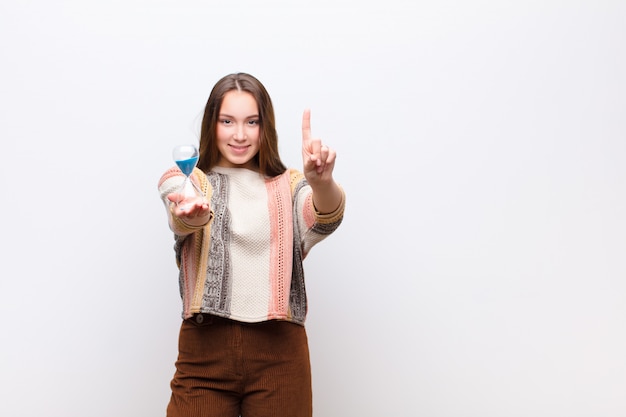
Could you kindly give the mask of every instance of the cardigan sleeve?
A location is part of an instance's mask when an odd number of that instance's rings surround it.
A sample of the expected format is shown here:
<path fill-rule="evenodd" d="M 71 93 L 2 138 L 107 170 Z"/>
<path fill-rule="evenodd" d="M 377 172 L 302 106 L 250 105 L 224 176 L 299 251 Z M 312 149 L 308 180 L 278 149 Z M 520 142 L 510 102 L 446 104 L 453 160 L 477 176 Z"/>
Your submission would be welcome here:
<path fill-rule="evenodd" d="M 345 208 L 345 193 L 342 187 L 340 186 L 342 198 L 340 203 L 336 210 L 330 213 L 321 214 L 316 211 L 313 202 L 313 198 L 312 190 L 302 173 L 292 170 L 291 175 L 291 185 L 295 208 L 294 213 L 297 218 L 294 224 L 298 229 L 297 234 L 300 238 L 300 245 L 302 249 L 303 258 L 305 257 L 313 246 L 323 240 L 337 229 L 342 222 Z"/>

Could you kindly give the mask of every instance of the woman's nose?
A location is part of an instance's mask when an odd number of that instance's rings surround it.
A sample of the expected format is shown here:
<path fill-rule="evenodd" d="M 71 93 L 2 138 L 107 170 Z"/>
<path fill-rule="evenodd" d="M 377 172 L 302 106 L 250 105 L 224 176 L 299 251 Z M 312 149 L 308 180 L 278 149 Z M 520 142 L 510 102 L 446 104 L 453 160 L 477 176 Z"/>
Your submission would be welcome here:
<path fill-rule="evenodd" d="M 242 140 L 246 138 L 246 136 L 244 126 L 238 125 L 240 126 L 237 126 L 234 137 L 234 139 L 238 140 Z"/>

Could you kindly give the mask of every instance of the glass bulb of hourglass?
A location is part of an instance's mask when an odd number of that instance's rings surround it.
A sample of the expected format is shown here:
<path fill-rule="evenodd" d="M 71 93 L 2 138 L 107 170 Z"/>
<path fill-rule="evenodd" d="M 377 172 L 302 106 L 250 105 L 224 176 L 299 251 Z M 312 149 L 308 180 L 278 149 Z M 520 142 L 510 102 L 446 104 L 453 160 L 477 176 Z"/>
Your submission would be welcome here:
<path fill-rule="evenodd" d="M 185 209 L 184 204 L 185 200 L 193 199 L 197 197 L 205 197 L 201 190 L 191 181 L 190 176 L 197 164 L 199 156 L 198 148 L 194 145 L 179 145 L 174 148 L 173 153 L 173 157 L 174 161 L 184 175 L 185 177 L 184 181 L 176 192 L 180 197 L 176 203 L 181 209 Z"/>

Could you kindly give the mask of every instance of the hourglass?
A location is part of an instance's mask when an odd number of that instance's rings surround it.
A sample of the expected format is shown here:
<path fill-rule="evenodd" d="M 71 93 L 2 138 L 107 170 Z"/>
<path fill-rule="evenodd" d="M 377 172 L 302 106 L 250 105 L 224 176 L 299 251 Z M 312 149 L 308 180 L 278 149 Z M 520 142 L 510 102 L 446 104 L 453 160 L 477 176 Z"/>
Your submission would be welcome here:
<path fill-rule="evenodd" d="M 185 210 L 185 205 L 180 205 L 186 200 L 191 198 L 200 197 L 205 198 L 204 194 L 190 178 L 190 176 L 197 164 L 199 156 L 198 148 L 194 145 L 178 145 L 173 150 L 173 158 L 176 164 L 185 176 L 184 182 L 181 185 L 175 192 L 179 195 L 179 199 L 175 203 L 179 206 L 181 210 Z"/>

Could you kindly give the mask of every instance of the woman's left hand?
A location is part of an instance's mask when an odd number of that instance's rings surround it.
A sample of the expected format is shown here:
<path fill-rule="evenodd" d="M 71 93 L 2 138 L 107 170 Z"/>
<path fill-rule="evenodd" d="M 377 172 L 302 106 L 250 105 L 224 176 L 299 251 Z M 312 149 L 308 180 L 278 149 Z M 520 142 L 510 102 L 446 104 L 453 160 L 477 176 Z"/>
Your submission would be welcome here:
<path fill-rule="evenodd" d="M 332 181 L 332 174 L 334 167 L 336 155 L 335 151 L 322 143 L 321 139 L 317 138 L 312 138 L 310 120 L 310 110 L 308 109 L 303 112 L 302 127 L 302 145 L 303 167 L 304 174 L 308 182 L 313 185 Z"/>

